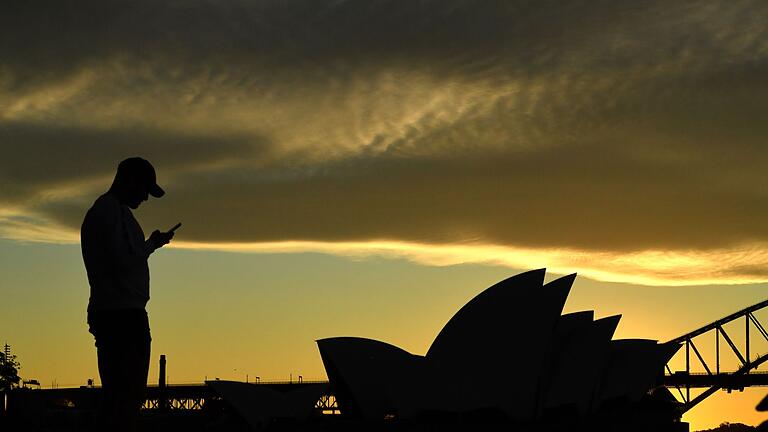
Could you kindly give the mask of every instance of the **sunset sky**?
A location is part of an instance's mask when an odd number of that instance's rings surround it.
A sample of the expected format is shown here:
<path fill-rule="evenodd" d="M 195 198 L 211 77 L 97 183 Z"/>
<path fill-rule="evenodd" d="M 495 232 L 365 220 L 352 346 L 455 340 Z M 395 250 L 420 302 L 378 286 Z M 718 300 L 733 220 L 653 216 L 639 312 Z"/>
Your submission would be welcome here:
<path fill-rule="evenodd" d="M 29 0 L 0 6 L 0 343 L 9 342 L 23 365 L 21 376 L 70 387 L 98 377 L 93 341 L 84 322 L 89 290 L 79 250 L 79 228 L 86 209 L 108 188 L 120 159 L 138 155 L 153 161 L 167 196 L 145 203 L 135 214 L 147 232 L 184 222 L 172 245 L 151 256 L 153 357 L 150 381 L 156 381 L 156 357 L 168 355 L 170 382 L 199 382 L 207 378 L 325 379 L 315 339 L 349 334 L 383 340 L 422 355 L 447 320 L 469 299 L 499 280 L 525 270 L 547 267 L 551 276 L 579 273 L 565 311 L 595 309 L 597 317 L 624 314 L 616 336 L 668 340 L 768 297 L 768 26 L 768 3 L 759 0 L 672 2 L 468 0 L 81 1 L 75 9 L 69 2 Z M 767 419 L 753 409 L 767 391 L 759 388 L 732 394 L 721 392 L 685 416 L 694 430 L 713 427 L 723 421 L 757 424 Z M 768 351 L 767 343 L 752 348 L 757 354 Z"/>

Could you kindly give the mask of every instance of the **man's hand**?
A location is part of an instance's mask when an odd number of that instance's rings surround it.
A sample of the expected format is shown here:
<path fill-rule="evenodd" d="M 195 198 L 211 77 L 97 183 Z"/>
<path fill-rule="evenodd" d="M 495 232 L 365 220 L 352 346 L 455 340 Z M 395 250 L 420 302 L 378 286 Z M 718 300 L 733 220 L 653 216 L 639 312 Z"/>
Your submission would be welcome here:
<path fill-rule="evenodd" d="M 156 230 L 151 233 L 149 239 L 150 242 L 156 250 L 163 246 L 169 243 L 174 236 L 174 232 L 161 232 L 158 230 Z"/>

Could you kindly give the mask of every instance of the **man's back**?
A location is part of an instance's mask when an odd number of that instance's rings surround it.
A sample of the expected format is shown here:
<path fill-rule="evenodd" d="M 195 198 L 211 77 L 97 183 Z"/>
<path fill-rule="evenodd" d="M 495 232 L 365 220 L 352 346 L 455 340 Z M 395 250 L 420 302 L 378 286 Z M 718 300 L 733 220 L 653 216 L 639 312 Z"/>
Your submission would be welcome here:
<path fill-rule="evenodd" d="M 143 231 L 128 208 L 119 201 L 112 193 L 108 192 L 100 196 L 86 214 L 81 229 L 81 248 L 91 290 L 88 310 L 123 309 L 143 309 L 149 299 L 149 270 L 147 262 L 149 251 L 144 239 Z"/>

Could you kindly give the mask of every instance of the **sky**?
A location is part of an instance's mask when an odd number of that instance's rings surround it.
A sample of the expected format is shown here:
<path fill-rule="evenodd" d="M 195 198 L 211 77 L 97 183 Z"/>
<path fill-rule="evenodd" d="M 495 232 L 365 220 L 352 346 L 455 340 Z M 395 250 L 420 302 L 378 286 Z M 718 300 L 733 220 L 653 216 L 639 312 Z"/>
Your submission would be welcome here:
<path fill-rule="evenodd" d="M 168 354 L 171 382 L 199 381 L 206 376 L 283 378 L 289 374 L 325 378 L 313 340 L 345 334 L 383 339 L 421 355 L 454 311 L 486 287 L 519 271 L 547 267 L 552 275 L 579 273 L 566 310 L 594 309 L 598 315 L 624 314 L 617 336 L 667 340 L 766 298 L 768 275 L 768 193 L 765 180 L 768 97 L 768 4 L 758 1 L 633 2 L 425 0 L 111 1 L 28 1 L 1 5 L 0 40 L 0 335 L 15 348 L 28 376 L 75 386 L 96 375 L 93 343 L 83 325 L 88 289 L 79 252 L 79 225 L 92 201 L 109 187 L 118 161 L 137 154 L 153 161 L 167 196 L 145 203 L 135 214 L 147 232 L 184 222 L 172 246 L 151 257 L 153 352 Z M 748 390 L 742 394 L 718 395 L 685 417 L 697 428 L 734 420 L 757 425 L 763 419 L 753 409 L 765 390 Z"/>

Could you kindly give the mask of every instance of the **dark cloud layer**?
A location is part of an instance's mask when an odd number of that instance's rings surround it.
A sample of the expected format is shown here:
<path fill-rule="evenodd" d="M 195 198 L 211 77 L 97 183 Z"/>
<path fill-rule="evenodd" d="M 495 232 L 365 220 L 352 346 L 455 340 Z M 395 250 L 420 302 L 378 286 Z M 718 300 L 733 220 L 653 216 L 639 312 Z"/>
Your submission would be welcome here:
<path fill-rule="evenodd" d="M 342 77 L 352 67 L 397 65 L 426 68 L 441 76 L 447 74 L 494 76 L 502 81 L 509 73 L 522 77 L 569 73 L 619 73 L 645 68 L 649 71 L 668 62 L 676 63 L 684 74 L 697 74 L 696 65 L 733 67 L 732 62 L 763 64 L 755 52 L 764 49 L 764 20 L 768 14 L 761 2 L 632 3 L 608 1 L 478 1 L 460 0 L 436 1 L 309 1 L 303 0 L 241 1 L 86 1 L 77 3 L 54 1 L 27 1 L 5 5 L 0 25 L 4 43 L 0 46 L 3 65 L 12 71 L 12 83 L 22 87 L 25 83 L 52 79 L 108 58 L 121 56 L 162 65 L 188 68 L 213 67 L 222 71 L 303 69 L 310 74 L 327 67 Z"/>
<path fill-rule="evenodd" d="M 34 198 L 36 194 L 70 182 L 78 182 L 109 179 L 113 177 L 118 162 L 124 158 L 140 155 L 150 159 L 168 175 L 169 171 L 189 169 L 244 157 L 264 156 L 268 154 L 269 142 L 253 137 L 246 138 L 219 136 L 206 136 L 175 134 L 164 131 L 134 129 L 108 130 L 70 128 L 12 123 L 8 125 L 0 125 L 0 140 L 3 144 L 3 153 L 0 159 L 0 181 L 5 186 L 0 193 L 0 200 L 20 203 Z"/>
<path fill-rule="evenodd" d="M 79 193 L 32 200 L 51 185 L 108 176 L 119 157 L 142 153 L 153 159 L 168 182 L 168 197 L 140 211 L 146 222 L 160 226 L 185 221 L 184 239 L 209 242 L 304 240 L 340 241 L 382 239 L 446 243 L 478 242 L 514 246 L 620 251 L 714 249 L 768 241 L 765 175 L 768 98 L 768 5 L 758 1 L 644 2 L 478 1 L 284 1 L 218 2 L 16 2 L 0 15 L 0 104 L 0 144 L 3 148 L 0 199 L 75 229 L 99 186 L 90 185 Z"/>
<path fill-rule="evenodd" d="M 196 63 L 195 53 L 207 58 L 229 58 L 238 64 L 299 64 L 340 60 L 347 62 L 358 60 L 366 62 L 420 60 L 428 63 L 447 54 L 521 64 L 539 58 L 558 59 L 552 49 L 574 48 L 602 37 L 595 29 L 613 31 L 645 19 L 658 18 L 669 6 L 647 4 L 643 8 L 615 2 L 499 1 L 328 1 L 285 0 L 281 1 L 171 1 L 160 3 L 148 1 L 88 1 L 75 3 L 51 1 L 19 2 L 5 6 L 3 54 L 9 64 L 30 66 L 45 65 L 46 71 L 99 60 L 110 55 L 131 54 L 142 57 L 164 56 Z M 659 39 L 652 22 L 646 22 L 646 28 L 640 30 L 647 37 Z M 693 10 L 694 6 L 676 7 L 677 11 Z M 508 58 L 498 59 L 499 54 L 511 54 Z"/>
<path fill-rule="evenodd" d="M 527 247 L 573 247 L 583 249 L 616 250 L 699 248 L 704 249 L 729 246 L 768 236 L 762 217 L 767 194 L 721 188 L 713 166 L 690 165 L 690 172 L 680 172 L 678 167 L 653 166 L 616 151 L 597 160 L 593 154 L 605 149 L 583 149 L 567 156 L 557 152 L 512 157 L 502 154 L 437 160 L 418 158 L 357 161 L 314 173 L 282 179 L 256 178 L 249 172 L 237 171 L 181 176 L 162 203 L 152 203 L 139 213 L 148 223 L 162 227 L 180 219 L 185 222 L 184 238 L 207 242 L 278 241 L 289 239 L 332 241 L 367 240 L 404 240 L 434 243 L 490 242 Z M 65 223 L 76 228 L 82 219 L 82 204 L 65 208 L 53 206 L 47 211 L 58 216 Z"/>

